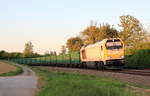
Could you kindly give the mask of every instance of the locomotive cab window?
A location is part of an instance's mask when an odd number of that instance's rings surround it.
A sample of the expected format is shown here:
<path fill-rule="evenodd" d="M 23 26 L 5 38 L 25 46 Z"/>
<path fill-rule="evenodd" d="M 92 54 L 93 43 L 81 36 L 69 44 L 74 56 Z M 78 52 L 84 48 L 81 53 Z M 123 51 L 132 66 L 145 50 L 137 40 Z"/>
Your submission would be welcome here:
<path fill-rule="evenodd" d="M 106 44 L 106 48 L 109 50 L 114 49 L 121 49 L 123 46 L 122 42 L 118 39 L 115 39 L 111 40 L 107 40 Z"/>

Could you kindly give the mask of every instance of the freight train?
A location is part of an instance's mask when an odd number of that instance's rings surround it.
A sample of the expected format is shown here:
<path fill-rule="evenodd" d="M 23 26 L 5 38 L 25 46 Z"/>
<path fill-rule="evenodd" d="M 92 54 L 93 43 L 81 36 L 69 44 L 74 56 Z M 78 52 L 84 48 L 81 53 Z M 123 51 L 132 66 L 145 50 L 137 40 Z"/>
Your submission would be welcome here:
<path fill-rule="evenodd" d="M 93 65 L 98 69 L 103 69 L 107 67 L 123 67 L 124 65 L 124 45 L 123 41 L 119 38 L 108 38 L 110 39 L 105 39 L 94 44 L 89 45 L 87 46 L 83 46 L 80 51 L 80 56 L 82 63 L 82 65 L 87 66 Z"/>
<path fill-rule="evenodd" d="M 80 67 L 84 68 L 89 67 L 93 67 L 98 69 L 113 68 L 121 68 L 123 67 L 125 63 L 124 62 L 124 45 L 123 41 L 119 38 L 107 38 L 109 39 L 105 39 L 94 44 L 87 45 L 82 47 L 80 51 L 78 52 L 71 52 L 71 53 L 54 56 L 50 56 L 37 58 L 28 58 L 12 59 L 12 61 L 19 63 L 31 65 L 41 65 L 41 66 L 45 65 L 50 66 L 57 66 L 74 67 Z"/>

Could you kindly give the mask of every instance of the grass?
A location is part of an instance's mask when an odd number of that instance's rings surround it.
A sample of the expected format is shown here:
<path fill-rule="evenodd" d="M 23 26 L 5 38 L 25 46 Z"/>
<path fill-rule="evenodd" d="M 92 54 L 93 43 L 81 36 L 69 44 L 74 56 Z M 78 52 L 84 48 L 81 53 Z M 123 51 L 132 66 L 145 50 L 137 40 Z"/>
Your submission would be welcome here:
<path fill-rule="evenodd" d="M 11 71 L 6 73 L 0 74 L 0 76 L 12 76 L 21 74 L 23 71 L 21 67 L 17 66 L 14 64 L 7 61 L 2 61 L 12 65 L 16 67 L 16 70 L 15 71 Z"/>
<path fill-rule="evenodd" d="M 74 73 L 56 72 L 44 70 L 37 68 L 33 68 L 39 75 L 42 79 L 43 77 L 44 82 L 39 92 L 38 96 L 134 96 L 133 93 L 126 90 L 126 84 L 121 82 L 110 79 L 102 78 L 94 76 L 88 75 L 83 75 L 75 73 Z"/>

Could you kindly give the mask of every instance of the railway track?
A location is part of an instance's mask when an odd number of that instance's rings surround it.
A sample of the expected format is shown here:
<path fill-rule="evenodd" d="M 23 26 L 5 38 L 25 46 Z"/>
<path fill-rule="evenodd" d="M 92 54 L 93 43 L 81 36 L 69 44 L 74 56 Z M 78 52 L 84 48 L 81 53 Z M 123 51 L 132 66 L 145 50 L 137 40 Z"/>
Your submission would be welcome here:
<path fill-rule="evenodd" d="M 137 75 L 146 76 L 150 76 L 150 69 L 124 69 L 126 70 L 116 71 L 115 72 L 129 74 Z"/>
<path fill-rule="evenodd" d="M 91 80 L 92 78 L 93 80 L 94 76 L 107 79 L 109 78 L 113 80 L 119 80 L 119 82 L 122 81 L 120 82 L 125 82 L 126 84 L 127 89 L 129 89 L 129 88 L 137 92 L 136 90 L 139 89 L 141 93 L 142 92 L 150 92 L 148 89 L 148 91 L 144 89 L 142 91 L 141 88 L 138 88 L 137 85 L 139 86 L 143 86 L 149 88 L 150 86 L 150 76 L 139 76 L 144 74 L 140 74 L 140 75 L 136 73 L 136 75 L 134 72 L 142 73 L 142 72 L 147 74 L 148 72 L 150 75 L 150 69 L 140 69 L 142 70 L 138 69 L 139 70 L 133 69 L 126 69 L 118 71 L 116 70 L 117 71 L 109 70 L 97 70 L 93 68 L 89 68 L 85 69 L 81 68 L 74 68 L 60 67 L 52 66 L 54 67 L 50 66 L 37 66 L 38 68 L 50 71 L 51 72 L 63 72 L 70 73 L 68 72 L 80 74 L 84 75 L 83 74 L 91 76 Z M 138 95 L 141 96 L 150 96 L 150 95 Z M 129 85 L 129 84 L 134 84 L 130 86 Z M 123 72 L 125 73 L 120 73 Z M 118 73 L 115 73 L 116 72 Z M 131 73 L 132 72 L 134 73 Z M 86 78 L 85 79 L 86 81 Z M 134 87 L 135 86 L 137 87 Z"/>
<path fill-rule="evenodd" d="M 139 85 L 150 86 L 150 69 L 132 69 L 116 70 L 99 70 L 92 68 L 72 68 L 62 67 L 52 66 L 54 67 L 50 66 L 49 67 L 47 66 L 40 66 L 38 67 L 46 70 L 47 70 L 59 72 L 72 72 L 74 73 L 85 74 L 99 76 L 113 78 L 117 80 L 123 81 L 128 83 L 128 82 Z"/>
<path fill-rule="evenodd" d="M 128 74 L 135 75 L 146 76 L 150 76 L 150 69 L 130 69 L 116 70 L 111 69 L 113 70 L 109 69 L 105 70 L 99 70 L 95 69 L 97 71 L 103 71 L 108 72 L 119 73 Z M 87 68 L 92 70 L 94 70 L 91 68 Z"/>
<path fill-rule="evenodd" d="M 52 66 L 50 67 L 54 67 L 67 68 L 75 68 L 76 69 L 87 70 L 85 69 L 90 70 L 101 71 L 110 72 L 119 73 L 130 74 L 135 75 L 146 76 L 150 76 L 150 69 L 129 69 L 117 70 L 109 69 L 103 70 L 99 70 L 95 68 L 89 68 L 91 67 L 83 68 L 70 67 L 58 66 Z"/>
<path fill-rule="evenodd" d="M 87 68 L 92 70 L 94 70 L 92 69 L 99 71 L 113 72 L 118 73 L 130 74 L 135 75 L 146 76 L 150 76 L 150 68 L 148 69 L 124 69 L 120 70 L 116 69 L 118 70 L 113 69 L 99 70 L 92 68 Z"/>
<path fill-rule="evenodd" d="M 112 72 L 119 73 L 130 74 L 135 75 L 146 76 L 150 76 L 150 69 L 124 69 L 120 70 L 116 69 L 118 70 L 112 69 L 100 70 L 93 68 L 87 68 L 87 69 L 99 71 Z M 82 68 L 81 67 L 81 69 L 82 69 Z"/>

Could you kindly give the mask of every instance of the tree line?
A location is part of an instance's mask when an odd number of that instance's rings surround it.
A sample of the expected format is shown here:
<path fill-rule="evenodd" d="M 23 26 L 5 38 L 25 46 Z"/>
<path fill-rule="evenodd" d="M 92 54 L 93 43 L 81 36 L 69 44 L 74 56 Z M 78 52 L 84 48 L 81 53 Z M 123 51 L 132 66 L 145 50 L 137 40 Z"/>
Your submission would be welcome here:
<path fill-rule="evenodd" d="M 29 58 L 40 57 L 47 56 L 56 55 L 56 52 L 54 51 L 49 52 L 45 52 L 45 54 L 43 55 L 39 54 L 34 52 L 33 47 L 34 47 L 32 43 L 32 41 L 31 43 L 30 41 L 26 43 L 25 46 L 25 47 L 22 53 L 20 52 L 7 52 L 3 50 L 0 51 L 0 59 L 5 59 L 20 58 Z"/>
<path fill-rule="evenodd" d="M 70 51 L 68 52 L 75 51 L 79 51 L 82 46 L 95 43 L 106 38 L 120 38 L 124 41 L 125 45 L 126 54 L 132 54 L 138 50 L 141 49 L 150 49 L 150 33 L 145 29 L 140 21 L 136 18 L 130 15 L 122 15 L 124 16 L 120 16 L 120 23 L 118 25 L 118 30 L 113 26 L 109 24 L 97 24 L 97 22 L 93 22 L 82 31 L 81 31 L 79 36 L 75 37 L 71 37 L 67 40 L 66 44 L 66 48 Z"/>
<path fill-rule="evenodd" d="M 124 16 L 120 16 L 120 22 L 118 25 L 118 29 L 116 29 L 113 25 L 106 23 L 108 24 L 99 24 L 96 22 L 94 22 L 92 21 L 89 26 L 88 26 L 78 34 L 80 35 L 78 36 L 68 38 L 66 44 L 61 46 L 61 50 L 60 54 L 63 54 L 68 53 L 74 51 L 78 51 L 80 50 L 82 46 L 95 43 L 106 38 L 120 38 L 124 41 L 125 45 L 125 50 L 126 54 L 132 54 L 141 49 L 150 49 L 150 33 L 145 29 L 140 21 L 136 18 L 130 15 L 122 15 Z M 57 55 L 55 51 L 46 51 L 44 55 L 41 55 L 33 51 L 33 45 L 31 42 L 27 42 L 23 51 L 23 53 L 17 52 L 8 53 L 8 52 L 2 50 L 1 52 L 0 50 L 0 58 L 23 58 L 21 57 L 28 58 L 45 56 Z"/>

